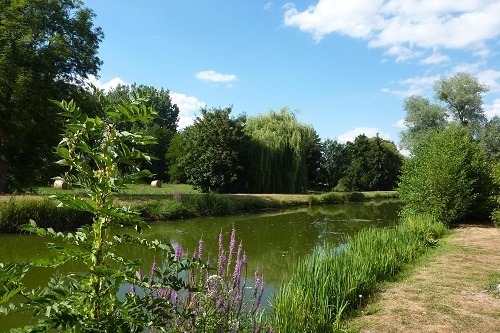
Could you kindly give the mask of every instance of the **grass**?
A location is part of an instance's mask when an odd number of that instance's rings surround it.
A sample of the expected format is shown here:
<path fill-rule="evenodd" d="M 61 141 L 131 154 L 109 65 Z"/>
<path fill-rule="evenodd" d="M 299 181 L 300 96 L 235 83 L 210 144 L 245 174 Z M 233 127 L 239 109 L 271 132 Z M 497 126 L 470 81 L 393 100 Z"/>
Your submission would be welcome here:
<path fill-rule="evenodd" d="M 272 325 L 280 332 L 331 332 L 339 329 L 343 317 L 361 307 L 381 282 L 391 279 L 424 254 L 427 248 L 436 244 L 436 239 L 445 234 L 445 227 L 431 218 L 422 216 L 403 220 L 395 228 L 373 229 L 364 230 L 346 240 L 345 244 L 339 247 L 318 247 L 310 257 L 299 262 L 296 270 L 290 281 L 281 288 L 273 301 L 271 317 Z"/>
<path fill-rule="evenodd" d="M 489 274 L 488 279 L 485 290 L 492 293 L 495 297 L 500 298 L 500 271 L 494 271 Z"/>

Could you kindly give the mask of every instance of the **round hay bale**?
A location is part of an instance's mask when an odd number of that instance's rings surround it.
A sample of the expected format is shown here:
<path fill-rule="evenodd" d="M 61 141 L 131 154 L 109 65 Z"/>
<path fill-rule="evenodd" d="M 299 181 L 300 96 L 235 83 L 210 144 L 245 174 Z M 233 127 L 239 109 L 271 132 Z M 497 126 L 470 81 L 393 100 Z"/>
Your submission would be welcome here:
<path fill-rule="evenodd" d="M 53 187 L 59 189 L 67 190 L 68 188 L 68 183 L 67 183 L 62 180 L 56 180 L 54 183 Z"/>
<path fill-rule="evenodd" d="M 162 181 L 160 180 L 154 180 L 151 182 L 151 186 L 154 187 L 161 188 L 162 186 Z"/>

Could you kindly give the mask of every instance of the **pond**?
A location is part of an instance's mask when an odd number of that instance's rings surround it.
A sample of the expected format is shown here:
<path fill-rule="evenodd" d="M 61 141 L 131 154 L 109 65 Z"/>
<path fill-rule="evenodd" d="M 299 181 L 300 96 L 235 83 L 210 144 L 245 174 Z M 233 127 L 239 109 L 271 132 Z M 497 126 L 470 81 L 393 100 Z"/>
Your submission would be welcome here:
<path fill-rule="evenodd" d="M 216 261 L 218 250 L 218 236 L 221 231 L 224 236 L 225 247 L 227 250 L 232 227 L 236 230 L 237 243 L 241 241 L 249 263 L 249 277 L 253 275 L 253 271 L 258 267 L 266 282 L 266 295 L 269 301 L 272 293 L 283 282 L 290 278 L 299 258 L 304 258 L 313 251 L 315 247 L 320 246 L 325 242 L 338 245 L 349 235 L 353 235 L 363 228 L 392 226 L 396 224 L 400 204 L 396 199 L 361 203 L 297 208 L 278 211 L 274 210 L 260 213 L 226 217 L 191 219 L 152 223 L 151 228 L 143 231 L 143 236 L 148 239 L 164 239 L 173 244 L 180 243 L 185 251 L 191 253 L 196 249 L 200 238 L 204 240 L 205 252 L 204 257 L 209 256 L 212 262 Z M 47 257 L 50 253 L 43 238 L 31 235 L 0 235 L 0 262 L 20 262 L 39 257 Z M 154 255 L 134 247 L 125 247 L 120 250 L 122 255 L 129 258 L 142 258 L 146 269 L 151 266 Z M 28 277 L 30 288 L 48 280 L 53 272 L 46 269 L 31 270 Z M 26 320 L 21 315 L 10 318 L 8 322 L 0 315 L 0 327 L 19 325 Z M 59 269 L 63 271 L 78 271 L 78 265 L 70 264 Z M 119 233 L 136 233 L 133 229 L 124 230 L 120 228 Z"/>

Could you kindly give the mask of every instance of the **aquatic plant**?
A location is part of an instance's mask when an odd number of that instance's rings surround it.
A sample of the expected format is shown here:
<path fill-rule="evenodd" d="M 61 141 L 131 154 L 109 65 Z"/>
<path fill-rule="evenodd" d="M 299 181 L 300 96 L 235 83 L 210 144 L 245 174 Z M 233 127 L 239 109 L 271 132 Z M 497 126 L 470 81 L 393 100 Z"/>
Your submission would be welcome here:
<path fill-rule="evenodd" d="M 353 237 L 346 238 L 344 243 L 339 247 L 326 246 L 316 248 L 312 255 L 306 259 L 299 261 L 297 268 L 289 282 L 282 286 L 272 303 L 271 323 L 278 332 L 331 332 L 339 329 L 342 316 L 362 305 L 362 300 L 372 293 L 377 283 L 389 279 L 398 273 L 409 263 L 414 261 L 430 246 L 434 246 L 445 231 L 445 226 L 429 216 L 406 217 L 395 228 L 367 229 L 361 231 Z"/>

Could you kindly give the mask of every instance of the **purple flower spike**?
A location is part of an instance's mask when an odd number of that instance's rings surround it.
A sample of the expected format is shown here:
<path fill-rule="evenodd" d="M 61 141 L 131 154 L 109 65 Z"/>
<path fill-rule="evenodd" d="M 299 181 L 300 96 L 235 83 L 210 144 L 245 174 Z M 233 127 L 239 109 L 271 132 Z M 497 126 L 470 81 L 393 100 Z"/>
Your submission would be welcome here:
<path fill-rule="evenodd" d="M 219 264 L 218 268 L 218 274 L 219 276 L 223 276 L 225 274 L 225 270 L 226 258 L 224 251 L 222 251 L 219 256 L 218 260 Z"/>
<path fill-rule="evenodd" d="M 177 309 L 178 305 L 178 294 L 175 292 L 174 300 L 173 305 L 173 307 Z"/>
<path fill-rule="evenodd" d="M 201 259 L 204 247 L 204 242 L 201 238 L 199 241 L 198 254 L 198 259 Z"/>
<path fill-rule="evenodd" d="M 173 259 L 179 261 L 182 256 L 183 252 L 181 244 L 179 243 L 176 248 L 175 253 L 175 259 Z"/>
<path fill-rule="evenodd" d="M 235 235 L 236 235 L 236 231 L 233 227 L 230 239 L 229 256 L 230 257 L 232 257 L 232 255 L 234 252 L 235 244 L 236 240 Z"/>
<path fill-rule="evenodd" d="M 258 298 L 257 305 L 257 309 L 259 309 L 261 304 L 263 293 L 264 293 L 265 285 L 265 284 L 263 280 L 262 281 L 260 289 L 260 294 Z"/>
<path fill-rule="evenodd" d="M 136 294 L 136 287 L 133 283 L 131 286 L 131 289 L 132 293 Z"/>
<path fill-rule="evenodd" d="M 142 282 L 144 277 L 143 274 L 142 270 L 139 268 L 138 273 L 140 282 L 141 281 Z"/>
<path fill-rule="evenodd" d="M 243 245 L 240 241 L 239 247 L 238 245 L 237 260 L 240 260 L 241 256 L 241 254 Z"/>
<path fill-rule="evenodd" d="M 163 289 L 159 289 L 158 288 L 157 293 L 159 297 L 163 297 L 165 295 L 166 291 Z"/>
<path fill-rule="evenodd" d="M 235 267 L 235 269 L 233 275 L 234 282 L 234 286 L 239 288 L 240 284 L 241 271 L 242 265 L 242 260 L 237 260 Z"/>
<path fill-rule="evenodd" d="M 219 235 L 219 244 L 218 242 L 219 248 L 219 255 L 223 250 L 223 236 L 222 231 Z"/>
<path fill-rule="evenodd" d="M 151 284 L 153 282 L 153 278 L 155 274 L 156 267 L 157 265 L 155 257 L 152 265 L 149 279 L 148 283 Z"/>

